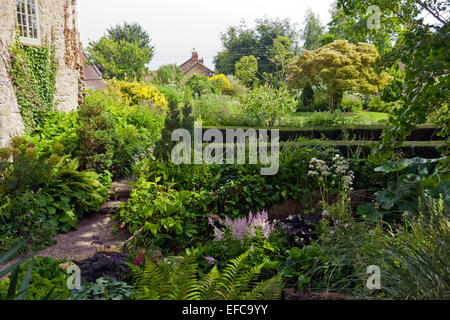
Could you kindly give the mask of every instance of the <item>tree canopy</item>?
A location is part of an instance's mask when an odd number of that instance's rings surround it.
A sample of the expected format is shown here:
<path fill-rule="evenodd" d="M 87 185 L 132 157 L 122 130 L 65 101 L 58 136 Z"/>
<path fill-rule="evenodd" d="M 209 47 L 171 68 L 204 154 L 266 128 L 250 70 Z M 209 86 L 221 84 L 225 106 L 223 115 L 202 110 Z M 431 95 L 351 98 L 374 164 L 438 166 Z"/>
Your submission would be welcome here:
<path fill-rule="evenodd" d="M 272 73 L 278 70 L 277 64 L 273 62 L 271 51 L 274 47 L 274 41 L 280 36 L 288 38 L 290 43 L 287 49 L 295 54 L 298 54 L 297 38 L 298 40 L 298 32 L 289 19 L 281 20 L 265 18 L 261 19 L 256 19 L 256 28 L 249 28 L 244 21 L 240 26 L 230 26 L 226 32 L 221 34 L 221 39 L 224 50 L 218 53 L 214 60 L 217 73 L 231 74 L 235 74 L 235 65 L 242 57 L 252 55 L 258 59 L 260 79 L 264 73 Z"/>
<path fill-rule="evenodd" d="M 107 34 L 95 42 L 90 43 L 86 50 L 91 62 L 96 65 L 106 78 L 129 79 L 142 79 L 148 70 L 146 66 L 152 59 L 154 52 L 154 48 L 150 43 L 150 38 L 147 32 L 140 27 L 137 23 L 129 24 L 125 22 L 123 26 L 119 25 L 107 30 Z"/>
<path fill-rule="evenodd" d="M 341 93 L 349 90 L 362 93 L 373 94 L 378 92 L 384 88 L 393 78 L 385 72 L 377 73 L 375 67 L 375 63 L 378 57 L 378 53 L 372 44 L 362 43 L 355 45 L 345 40 L 337 40 L 314 51 L 305 50 L 295 62 L 289 67 L 290 75 L 288 82 L 291 88 L 301 89 L 308 85 L 312 85 L 325 92 L 329 98 L 329 106 L 331 110 L 336 106 L 336 98 Z"/>
<path fill-rule="evenodd" d="M 256 58 L 252 55 L 248 55 L 250 56 L 245 56 L 240 59 L 235 65 L 235 73 L 236 77 L 242 81 L 245 85 L 249 85 L 250 84 L 255 80 L 258 70 L 258 62 Z"/>
<path fill-rule="evenodd" d="M 309 7 L 305 15 L 304 27 L 301 31 L 301 38 L 304 42 L 302 47 L 307 50 L 315 50 L 321 46 L 320 42 L 324 34 L 325 28 L 321 23 L 319 16 L 315 14 Z"/>
<path fill-rule="evenodd" d="M 376 151 L 376 158 L 380 159 L 386 156 L 386 152 L 392 152 L 393 148 L 400 146 L 416 125 L 425 123 L 431 117 L 435 117 L 436 122 L 441 126 L 440 134 L 448 141 L 449 137 L 449 131 L 450 115 L 448 109 L 449 101 L 448 96 L 450 61 L 448 53 L 448 45 L 450 36 L 448 11 L 450 2 L 444 0 L 379 0 L 369 1 L 339 0 L 338 5 L 349 15 L 358 16 L 369 3 L 378 6 L 383 17 L 394 17 L 404 25 L 405 29 L 397 39 L 395 49 L 392 53 L 393 59 L 405 63 L 405 93 L 402 106 L 394 111 L 392 122 L 394 127 L 384 133 L 383 140 Z M 448 167 L 448 163 L 442 167 Z M 428 17 L 425 22 L 424 16 Z M 448 153 L 448 149 L 444 153 Z"/>

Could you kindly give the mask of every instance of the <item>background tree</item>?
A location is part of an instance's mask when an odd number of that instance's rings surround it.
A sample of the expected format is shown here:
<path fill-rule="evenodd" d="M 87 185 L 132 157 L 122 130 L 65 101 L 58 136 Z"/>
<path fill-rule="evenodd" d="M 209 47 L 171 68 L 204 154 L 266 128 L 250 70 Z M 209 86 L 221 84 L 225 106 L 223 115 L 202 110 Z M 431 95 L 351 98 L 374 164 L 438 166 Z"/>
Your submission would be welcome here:
<path fill-rule="evenodd" d="M 233 26 L 229 27 L 227 31 L 221 34 L 221 39 L 224 50 L 218 53 L 214 60 L 216 72 L 227 74 L 234 74 L 236 64 L 242 57 L 252 55 L 258 60 L 259 68 L 259 77 L 261 80 L 264 73 L 273 73 L 277 71 L 277 65 L 271 60 L 272 56 L 270 52 L 273 48 L 275 39 L 279 36 L 284 36 L 290 40 L 290 44 L 288 50 L 298 54 L 298 49 L 297 42 L 298 36 L 298 32 L 289 19 L 281 20 L 265 18 L 263 19 L 256 19 L 256 28 L 249 28 L 243 21 L 239 27 Z"/>
<path fill-rule="evenodd" d="M 243 111 L 255 119 L 258 123 L 258 125 L 276 126 L 279 120 L 287 116 L 295 111 L 298 102 L 296 100 L 284 87 L 274 88 L 266 84 L 267 85 L 257 87 L 250 91 L 246 97 L 244 103 Z"/>
<path fill-rule="evenodd" d="M 270 51 L 271 57 L 270 61 L 276 66 L 278 76 L 281 82 L 284 83 L 286 82 L 287 72 L 287 68 L 290 63 L 294 60 L 294 52 L 289 49 L 291 44 L 291 42 L 289 38 L 283 36 L 279 36 L 274 40 L 273 47 Z"/>
<path fill-rule="evenodd" d="M 303 45 L 303 49 L 310 50 L 314 50 L 320 47 L 321 43 L 320 41 L 324 35 L 325 27 L 321 24 L 319 16 L 315 14 L 309 7 L 305 15 L 305 20 L 304 27 L 301 31 L 300 38 L 304 41 Z"/>
<path fill-rule="evenodd" d="M 142 79 L 148 71 L 146 65 L 150 62 L 154 52 L 154 48 L 150 44 L 149 34 L 145 31 L 136 23 L 132 24 L 124 23 L 124 26 L 118 25 L 108 30 L 106 35 L 102 37 L 96 42 L 90 42 L 86 50 L 87 51 L 90 62 L 96 65 L 106 78 L 116 78 L 121 80 L 128 79 Z"/>
<path fill-rule="evenodd" d="M 159 84 L 170 85 L 176 85 L 181 83 L 183 79 L 183 73 L 180 67 L 175 64 L 167 64 L 169 65 L 164 65 L 158 68 L 156 72 L 156 77 L 157 81 Z"/>
<path fill-rule="evenodd" d="M 450 40 L 450 32 L 448 10 L 450 6 L 447 0 L 373 0 L 369 4 L 376 5 L 380 8 L 382 15 L 387 17 L 391 16 L 399 20 L 407 27 L 397 39 L 396 45 L 392 53 L 393 58 L 403 62 L 405 66 L 405 94 L 402 99 L 404 104 L 395 110 L 392 123 L 394 128 L 385 132 L 382 141 L 375 150 L 374 159 L 380 160 L 387 157 L 395 148 L 400 147 L 413 128 L 428 121 L 432 116 L 440 127 L 440 135 L 444 137 L 448 147 L 449 139 L 449 127 L 450 119 L 448 97 L 450 61 L 448 53 L 448 44 Z M 358 16 L 369 3 L 369 1 L 338 0 L 338 4 L 347 14 Z M 448 159 L 439 167 L 448 174 Z M 443 154 L 448 154 L 448 148 L 443 149 Z M 424 15 L 428 16 L 427 20 L 422 19 Z"/>
<path fill-rule="evenodd" d="M 150 45 L 151 40 L 148 32 L 143 29 L 138 23 L 131 23 L 124 22 L 122 26 L 119 24 L 114 27 L 108 29 L 106 37 L 112 40 L 117 42 L 124 41 L 131 43 L 135 43 L 141 48 L 149 48 L 153 56 L 154 52 L 154 47 Z"/>
<path fill-rule="evenodd" d="M 257 77 L 258 67 L 258 62 L 256 58 L 252 55 L 248 55 L 250 56 L 245 56 L 240 59 L 235 65 L 235 73 L 236 77 L 242 81 L 245 85 L 251 85 L 256 78 Z"/>
<path fill-rule="evenodd" d="M 368 2 L 358 10 L 350 12 L 346 11 L 340 3 L 335 1 L 330 9 L 331 19 L 328 25 L 328 31 L 326 36 L 322 40 L 322 44 L 327 44 L 340 39 L 347 40 L 355 44 L 362 42 L 366 42 L 374 44 L 381 57 L 386 59 L 386 55 L 391 51 L 398 36 L 404 27 L 404 22 L 400 19 L 391 13 L 380 15 L 379 26 L 375 27 L 371 27 L 371 21 L 375 18 L 374 11 L 368 10 L 369 7 L 376 4 L 373 2 Z M 397 63 L 395 61 L 386 61 L 385 65 L 389 67 Z"/>
<path fill-rule="evenodd" d="M 313 50 L 318 49 L 321 45 L 321 40 L 324 35 L 325 27 L 321 24 L 319 16 L 314 14 L 314 13 L 309 7 L 305 15 L 305 22 L 304 27 L 301 31 L 300 38 L 304 41 L 303 46 L 303 50 Z M 307 83 L 301 90 L 301 99 L 302 105 L 306 107 L 311 105 L 314 100 L 314 91 L 311 84 Z"/>
<path fill-rule="evenodd" d="M 360 93 L 373 94 L 378 92 L 384 88 L 393 78 L 385 72 L 377 73 L 375 69 L 375 63 L 379 55 L 372 44 L 360 43 L 357 45 L 352 44 L 345 40 L 339 40 L 313 51 L 305 50 L 295 63 L 290 66 L 290 73 L 289 84 L 291 88 L 303 88 L 309 84 L 315 86 L 327 94 L 329 98 L 329 106 L 332 111 L 338 104 L 337 97 L 341 95 L 345 91 L 351 90 Z"/>

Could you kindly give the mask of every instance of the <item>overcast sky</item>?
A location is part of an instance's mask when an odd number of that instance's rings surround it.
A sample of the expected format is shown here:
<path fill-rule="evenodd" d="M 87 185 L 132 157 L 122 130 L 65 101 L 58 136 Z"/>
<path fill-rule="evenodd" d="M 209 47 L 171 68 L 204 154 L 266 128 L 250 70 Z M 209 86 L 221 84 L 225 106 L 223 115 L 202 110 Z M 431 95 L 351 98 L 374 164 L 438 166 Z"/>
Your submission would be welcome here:
<path fill-rule="evenodd" d="M 250 26 L 254 25 L 254 19 L 266 16 L 270 18 L 290 18 L 292 22 L 302 26 L 305 13 L 308 7 L 320 16 L 322 22 L 326 23 L 330 19 L 329 10 L 333 0 L 317 0 L 311 1 L 297 0 L 185 0 L 78 0 L 78 22 L 83 46 L 87 46 L 88 42 L 98 40 L 105 32 L 108 27 L 124 22 L 137 22 L 149 33 L 156 52 L 150 64 L 150 70 L 156 69 L 162 64 L 175 63 L 180 64 L 190 58 L 192 49 L 195 48 L 199 53 L 200 57 L 204 57 L 206 66 L 214 69 L 213 58 L 221 48 L 220 33 L 226 31 L 227 27 L 233 25 L 239 25 L 241 20 L 245 20 Z"/>

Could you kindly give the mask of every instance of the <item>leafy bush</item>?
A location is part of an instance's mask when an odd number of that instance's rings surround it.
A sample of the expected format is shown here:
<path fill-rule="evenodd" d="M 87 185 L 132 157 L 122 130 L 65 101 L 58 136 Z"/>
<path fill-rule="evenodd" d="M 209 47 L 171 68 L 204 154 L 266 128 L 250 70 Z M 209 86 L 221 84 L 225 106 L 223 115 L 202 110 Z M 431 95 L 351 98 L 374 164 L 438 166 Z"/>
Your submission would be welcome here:
<path fill-rule="evenodd" d="M 313 110 L 307 110 L 310 111 L 320 111 L 318 112 L 328 111 L 329 109 L 329 99 L 327 95 L 321 91 L 317 91 L 314 95 L 314 99 L 312 104 L 313 108 Z"/>
<path fill-rule="evenodd" d="M 95 255 L 85 260 L 80 262 L 79 266 L 81 270 L 82 279 L 92 283 L 95 283 L 99 278 L 107 276 L 123 281 L 128 281 L 130 269 L 127 264 L 127 258 L 123 255 L 119 253 L 111 252 L 97 252 Z"/>
<path fill-rule="evenodd" d="M 203 199 L 203 194 L 191 190 L 177 190 L 174 182 L 163 180 L 161 175 L 153 176 L 150 170 L 152 161 L 144 161 L 139 164 L 140 169 L 128 202 L 120 212 L 120 219 L 124 225 L 128 225 L 131 233 L 141 230 L 144 233 L 152 235 L 161 246 L 168 241 L 179 245 L 182 241 L 187 242 L 197 233 L 197 226 L 195 222 L 197 215 L 201 214 L 196 203 L 202 203 Z M 194 206 L 195 211 L 191 210 L 191 206 Z"/>
<path fill-rule="evenodd" d="M 132 287 L 126 283 L 118 280 L 112 277 L 107 276 L 101 277 L 96 280 L 95 283 L 89 282 L 82 284 L 81 289 L 76 291 L 74 295 L 73 300 L 129 300 L 132 294 Z"/>
<path fill-rule="evenodd" d="M 251 124 L 251 120 L 242 111 L 242 107 L 240 103 L 227 96 L 224 96 L 209 94 L 201 96 L 199 99 L 193 101 L 193 116 L 197 119 L 201 119 L 204 125 L 242 125 Z"/>
<path fill-rule="evenodd" d="M 50 257 L 35 257 L 32 261 L 24 264 L 19 267 L 18 279 L 23 281 L 25 278 L 30 266 L 32 269 L 28 289 L 24 297 L 25 300 L 39 300 L 66 299 L 72 296 L 72 295 L 66 284 L 68 275 L 64 269 L 59 268 L 59 264 L 64 260 L 56 260 Z M 12 280 L 10 278 L 0 282 L 0 292 L 5 292 Z"/>
<path fill-rule="evenodd" d="M 191 92 L 199 97 L 205 94 L 214 93 L 218 93 L 212 85 L 212 83 L 208 81 L 208 78 L 204 76 L 195 73 L 190 76 L 186 81 L 185 85 Z"/>
<path fill-rule="evenodd" d="M 230 95 L 233 96 L 238 97 L 242 97 L 246 96 L 248 92 L 248 88 L 239 81 L 236 77 L 232 75 L 228 75 L 227 78 L 230 83 L 231 87 L 230 90 Z"/>
<path fill-rule="evenodd" d="M 146 105 L 127 105 L 115 100 L 113 96 L 97 91 L 87 96 L 85 102 L 78 111 L 79 119 L 79 125 L 77 132 L 80 138 L 80 147 L 76 154 L 81 157 L 83 167 L 95 169 L 98 173 L 108 169 L 116 175 L 125 175 L 130 173 L 132 166 L 138 158 L 151 155 L 151 148 L 154 147 L 156 141 L 160 139 L 164 116 L 161 111 L 155 110 Z"/>
<path fill-rule="evenodd" d="M 362 111 L 363 109 L 363 104 L 360 98 L 356 96 L 349 95 L 345 95 L 339 105 L 339 109 L 344 112 L 353 112 Z"/>
<path fill-rule="evenodd" d="M 388 109 L 388 104 L 383 101 L 380 97 L 374 96 L 369 101 L 367 108 L 368 111 L 381 112 L 386 112 Z"/>
<path fill-rule="evenodd" d="M 57 144 L 63 148 L 62 154 L 73 155 L 78 147 L 79 142 L 79 138 L 77 134 L 78 120 L 78 114 L 75 112 L 64 113 L 66 112 L 53 111 L 48 113 L 45 118 L 45 122 L 34 129 L 33 133 L 29 133 L 25 135 L 25 140 L 30 143 L 33 143 L 40 152 L 46 154 L 50 154 L 54 146 Z"/>
<path fill-rule="evenodd" d="M 183 73 L 181 69 L 181 68 L 174 64 L 170 64 L 168 65 L 164 65 L 158 68 L 156 72 L 157 76 L 155 80 L 158 84 L 167 85 L 178 85 L 182 82 L 183 78 Z"/>
<path fill-rule="evenodd" d="M 338 127 L 351 125 L 357 123 L 359 117 L 346 117 L 341 111 L 337 110 L 332 113 L 326 112 L 321 112 L 313 114 L 309 117 L 304 120 L 303 123 L 304 126 L 328 126 L 332 127 L 334 126 Z"/>
<path fill-rule="evenodd" d="M 247 114 L 251 115 L 259 124 L 274 125 L 282 118 L 287 116 L 296 110 L 297 102 L 285 88 L 274 89 L 266 85 L 254 89 L 249 93 L 245 99 L 243 107 L 243 111 Z"/>
<path fill-rule="evenodd" d="M 315 111 L 314 104 L 314 91 L 312 87 L 310 86 L 306 86 L 306 87 L 302 89 L 300 97 L 300 103 L 298 104 L 297 111 L 300 112 L 304 112 Z"/>
<path fill-rule="evenodd" d="M 16 137 L 13 141 L 14 148 L 9 152 L 13 154 L 13 162 L 0 161 L 0 204 L 0 228 L 1 232 L 0 240 L 3 244 L 1 250 L 6 250 L 14 243 L 14 239 L 24 238 L 29 240 L 33 246 L 41 246 L 47 243 L 55 235 L 57 230 L 65 232 L 76 226 L 78 218 L 89 212 L 97 211 L 107 196 L 107 190 L 99 181 L 99 176 L 93 171 L 78 171 L 79 165 L 77 159 L 71 159 L 67 156 L 60 156 L 56 150 L 49 156 L 41 155 L 33 145 L 23 143 L 23 139 Z"/>
<path fill-rule="evenodd" d="M 388 102 L 396 102 L 402 99 L 403 93 L 405 86 L 405 73 L 399 70 L 398 66 L 392 66 L 387 72 L 394 78 L 387 87 L 385 87 L 381 93 L 381 100 Z"/>
<path fill-rule="evenodd" d="M 400 162 L 388 161 L 382 166 L 375 168 L 375 172 L 392 173 L 397 173 L 396 179 L 389 181 L 386 188 L 377 192 L 376 202 L 379 207 L 377 211 L 379 215 L 385 216 L 385 221 L 400 221 L 405 212 L 412 215 L 417 215 L 420 201 L 423 201 L 426 196 L 436 199 L 443 195 L 443 203 L 446 209 L 450 208 L 450 197 L 448 192 L 450 182 L 447 175 L 441 175 L 435 167 L 438 159 L 432 160 L 420 158 L 415 158 L 411 159 L 406 159 Z"/>
<path fill-rule="evenodd" d="M 215 91 L 216 93 L 225 94 L 231 94 L 231 85 L 229 81 L 225 75 L 223 74 L 217 74 L 209 79 L 210 84 L 216 89 Z"/>
<path fill-rule="evenodd" d="M 157 108 L 164 110 L 167 106 L 167 102 L 162 94 L 158 90 L 157 88 L 151 85 L 141 82 L 131 82 L 116 80 L 111 80 L 108 89 L 108 91 L 115 95 L 118 95 L 127 104 L 135 105 L 140 103 L 142 101 L 146 101 Z"/>

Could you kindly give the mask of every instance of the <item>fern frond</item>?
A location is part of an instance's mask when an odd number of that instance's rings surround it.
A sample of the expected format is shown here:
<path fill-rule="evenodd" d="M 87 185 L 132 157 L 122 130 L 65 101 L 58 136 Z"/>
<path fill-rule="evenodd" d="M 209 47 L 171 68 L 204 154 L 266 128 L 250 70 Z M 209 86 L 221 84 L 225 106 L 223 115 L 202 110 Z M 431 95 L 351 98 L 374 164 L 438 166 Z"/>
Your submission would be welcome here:
<path fill-rule="evenodd" d="M 281 278 L 279 275 L 263 282 L 258 283 L 252 290 L 244 294 L 241 298 L 243 300 L 279 300 L 281 296 L 282 284 Z"/>
<path fill-rule="evenodd" d="M 214 298 L 214 294 L 216 290 L 217 282 L 220 276 L 217 266 L 214 266 L 210 271 L 209 273 L 205 275 L 198 285 L 199 297 L 202 300 L 212 299 Z"/>

